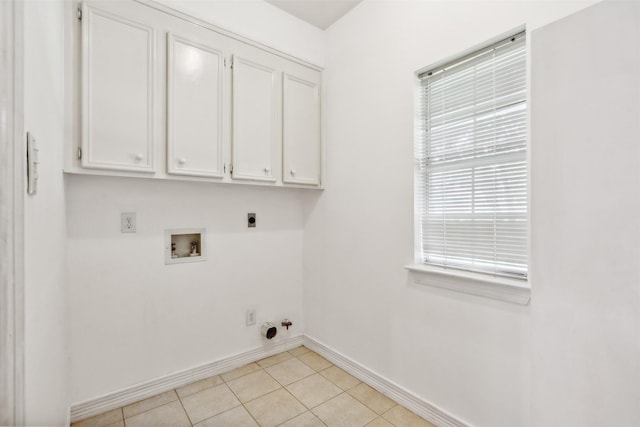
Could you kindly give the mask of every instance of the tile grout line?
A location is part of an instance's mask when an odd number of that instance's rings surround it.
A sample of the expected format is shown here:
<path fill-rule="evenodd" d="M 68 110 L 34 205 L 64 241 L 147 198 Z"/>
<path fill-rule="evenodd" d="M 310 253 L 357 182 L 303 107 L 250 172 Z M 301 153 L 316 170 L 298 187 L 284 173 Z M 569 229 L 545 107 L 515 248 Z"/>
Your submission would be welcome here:
<path fill-rule="evenodd" d="M 241 378 L 259 371 L 259 370 L 263 368 L 258 365 L 256 361 L 251 363 L 247 364 L 232 370 L 228 372 L 219 374 L 220 377 L 223 382 L 228 385 L 229 382 Z M 233 378 L 229 380 L 225 380 L 222 376 L 223 375 L 237 369 L 243 368 L 245 366 L 252 365 L 250 364 L 255 364 L 260 368 L 256 370 Z"/>
<path fill-rule="evenodd" d="M 260 425 L 243 403 L 240 398 L 235 392 L 229 385 L 229 382 L 242 378 L 260 371 L 261 370 L 265 371 L 256 361 L 239 367 L 232 370 L 228 372 L 253 364 L 257 365 L 259 369 L 227 380 L 223 378 L 224 373 L 219 374 L 217 375 L 223 383 L 211 387 L 207 387 L 203 389 L 187 395 L 182 397 L 187 397 L 201 392 L 221 385 L 225 385 L 230 392 L 235 396 L 239 403 L 240 404 L 233 407 L 200 421 L 201 422 L 208 420 L 224 413 L 232 410 L 240 406 L 245 410 L 256 423 L 259 427 Z M 192 425 L 191 419 L 182 402 L 181 398 L 178 394 L 178 397 L 182 404 Z M 266 371 L 264 372 L 268 375 Z M 188 386 L 189 384 L 185 385 Z M 177 395 L 177 388 L 176 393 Z"/>
<path fill-rule="evenodd" d="M 293 355 L 287 351 L 292 357 L 283 361 L 267 367 L 260 367 L 266 374 L 280 385 L 279 389 L 274 390 L 270 392 L 246 402 L 249 403 L 270 394 L 282 389 L 286 392 L 304 407 L 305 411 L 290 418 L 277 425 L 280 426 L 305 413 L 305 412 L 309 412 L 323 424 L 326 425 L 323 421 L 312 412 L 311 408 L 309 408 L 287 389 L 286 386 L 279 381 L 269 373 L 266 369 L 270 367 L 275 366 L 279 364 L 284 363 L 290 360 L 295 359 L 302 363 L 313 371 L 313 373 L 294 382 L 292 384 L 319 373 L 319 371 L 317 371 L 297 358 L 299 357 Z M 253 416 L 248 409 L 245 407 L 246 410 Z M 303 353 L 306 354 L 310 351 Z M 245 404 L 243 402 L 243 407 Z"/>
<path fill-rule="evenodd" d="M 257 397 L 246 402 L 242 402 L 233 390 L 229 386 L 229 388 L 236 397 L 246 411 L 256 423 L 259 427 L 261 425 L 251 412 L 245 405 L 249 403 L 259 399 L 282 388 L 282 384 L 278 389 L 272 391 Z M 251 374 L 258 372 L 261 370 L 265 372 L 266 375 L 273 379 L 279 384 L 281 384 L 267 372 L 265 368 L 261 367 L 258 363 L 260 369 L 253 372 Z M 275 365 L 270 365 L 273 366 Z M 237 377 L 240 378 L 242 377 Z"/>
<path fill-rule="evenodd" d="M 336 366 L 332 363 L 328 366 L 319 370 L 317 370 L 298 358 L 301 356 L 313 351 L 309 350 L 297 356 L 292 356 L 300 362 L 314 371 L 314 373 L 299 379 L 288 385 L 290 385 L 309 377 L 317 374 L 339 389 L 341 392 L 310 408 L 297 398 L 292 392 L 287 389 L 287 386 L 281 383 L 264 368 L 265 372 L 277 382 L 296 400 L 304 406 L 307 410 L 309 412 L 323 424 L 328 425 L 314 413 L 313 409 L 318 407 L 333 399 L 345 394 L 354 399 L 377 416 L 370 422 L 373 422 L 376 418 L 380 417 L 391 424 L 395 427 L 395 425 L 378 413 L 364 402 L 361 401 L 356 397 L 347 392 L 358 386 L 362 381 L 347 390 L 343 389 L 328 378 L 327 378 L 319 373 Z M 288 420 L 284 421 L 281 425 L 295 418 L 302 414 L 299 414 Z M 393 401 L 395 405 L 384 413 L 386 413 L 398 405 L 395 401 Z M 286 360 L 277 364 L 283 363 L 291 359 Z"/>
<path fill-rule="evenodd" d="M 375 413 L 378 417 L 382 417 L 384 413 L 385 414 L 390 411 L 397 406 L 401 406 L 397 402 L 387 396 L 384 395 L 371 387 L 365 383 L 361 382 L 361 383 L 353 387 L 346 391 L 350 396 Z M 392 402 L 393 406 L 386 410 L 382 413 L 378 413 L 376 410 L 358 397 L 348 392 L 363 384 L 371 388 L 374 392 L 378 393 Z"/>
<path fill-rule="evenodd" d="M 305 364 L 305 366 L 306 366 L 313 370 L 313 373 L 296 380 L 289 384 L 288 385 L 290 385 L 294 383 L 302 380 L 311 376 L 320 373 L 318 372 L 317 372 L 312 368 Z M 277 382 L 284 388 L 286 389 L 287 385 L 282 383 L 265 369 L 264 369 L 267 374 Z M 290 359 L 288 359 L 275 365 L 269 366 L 271 367 L 276 366 L 280 364 L 285 363 L 291 360 L 295 359 L 304 364 L 305 363 L 301 361 L 295 356 L 294 356 Z"/>
<path fill-rule="evenodd" d="M 175 400 L 171 400 L 173 401 L 166 402 L 162 404 L 145 410 L 135 414 L 127 418 L 133 418 L 139 415 L 143 414 L 174 402 Z M 122 412 L 123 417 L 123 421 L 127 421 L 124 415 L 124 408 L 133 405 L 137 404 L 146 400 L 152 399 L 153 398 L 161 394 L 168 393 L 166 392 L 159 394 L 137 402 L 131 403 L 133 404 L 123 406 L 119 408 Z M 176 391 L 176 397 L 179 401 L 179 397 Z M 169 390 L 175 392 L 175 388 L 174 390 Z"/>
<path fill-rule="evenodd" d="M 262 395 L 255 397 L 251 399 L 246 402 L 242 402 L 242 401 L 239 396 L 235 392 L 228 384 L 225 384 L 238 400 L 243 407 L 246 403 L 248 403 L 252 402 L 266 395 L 278 390 L 278 389 L 270 391 Z M 271 377 L 262 367 L 260 370 L 265 371 L 265 374 Z M 258 370 L 251 373 L 252 374 L 259 372 L 259 370 Z M 282 388 L 282 386 L 279 387 Z"/>
<path fill-rule="evenodd" d="M 188 420 L 191 427 L 193 427 L 194 424 L 191 418 L 182 401 L 182 399 L 180 395 L 178 394 L 177 389 L 175 389 L 173 390 L 178 398 L 178 402 L 179 401 L 182 408 L 186 415 Z"/>
<path fill-rule="evenodd" d="M 327 426 L 327 424 L 316 415 L 312 410 L 312 408 L 309 408 L 301 401 L 291 392 L 283 385 L 282 387 L 297 401 L 307 410 L 304 412 L 309 412 L 324 425 Z M 300 362 L 309 367 L 309 368 L 315 372 L 292 383 L 288 385 L 290 385 L 296 382 L 300 381 L 313 375 L 319 374 L 320 371 L 317 371 L 313 368 L 305 363 L 296 356 L 291 355 Z M 281 425 L 303 414 L 305 413 L 299 414 L 285 421 L 278 425 Z M 313 407 L 313 408 L 317 407 L 331 399 L 340 395 L 339 393 L 338 395 L 328 399 L 325 401 Z M 301 355 L 306 354 L 311 350 L 301 354 Z M 327 369 L 335 365 L 331 364 Z M 337 387 L 341 390 L 338 386 L 334 384 Z M 274 378 L 277 382 L 279 381 Z M 330 380 L 327 381 L 331 382 L 333 384 Z"/>
<path fill-rule="evenodd" d="M 242 406 L 244 410 L 245 410 L 258 426 L 260 426 L 260 423 L 258 421 L 248 409 L 237 394 L 235 392 L 229 385 L 227 381 L 221 376 L 221 378 L 226 386 L 236 398 L 240 404 L 239 406 Z M 259 371 L 264 369 L 257 364 L 257 362 L 254 362 L 260 369 L 254 371 L 248 374 L 240 376 L 229 381 L 232 381 L 236 379 L 241 378 Z"/>
<path fill-rule="evenodd" d="M 379 415 L 379 417 L 380 417 L 395 427 L 397 427 L 396 424 L 392 422 L 385 417 L 384 418 L 384 414 L 386 414 L 396 407 L 397 406 L 399 406 L 399 403 L 398 405 L 397 402 L 395 406 L 391 408 L 383 414 Z"/>
<path fill-rule="evenodd" d="M 396 427 L 398 427 L 390 421 L 383 417 L 383 414 L 380 414 L 371 407 L 364 402 L 360 401 L 357 397 L 352 395 L 348 391 L 353 389 L 360 384 L 364 384 L 362 382 L 346 390 L 343 389 L 329 379 L 323 376 L 324 378 L 339 389 L 342 391 L 336 395 L 313 407 L 316 408 L 324 404 L 329 401 L 337 398 L 345 394 L 352 398 L 374 414 L 375 418 L 368 423 L 363 426 L 364 427 L 374 421 L 378 418 L 382 418 L 390 424 Z M 394 405 L 383 413 L 385 414 L 397 406 L 399 406 L 398 403 L 392 400 Z M 330 368 L 336 365 L 332 365 L 322 370 L 323 371 Z M 319 417 L 315 416 L 321 421 L 322 421 Z M 308 410 L 312 411 L 312 407 Z M 319 374 L 321 371 L 316 372 Z"/>
<path fill-rule="evenodd" d="M 260 426 L 260 423 L 258 421 L 248 409 L 245 405 L 241 403 L 241 405 L 243 408 L 249 415 L 254 421 L 256 424 L 256 425 Z"/>
<path fill-rule="evenodd" d="M 337 384 L 330 379 L 322 376 L 327 380 L 334 385 L 343 391 L 343 392 L 331 398 L 332 399 L 337 397 L 342 394 L 346 393 L 364 406 L 375 414 L 377 418 L 382 418 L 391 424 L 395 427 L 398 427 L 390 421 L 385 418 L 383 414 L 386 414 L 396 407 L 401 406 L 395 400 L 391 399 L 387 396 L 382 396 L 386 397 L 394 403 L 392 407 L 380 414 L 375 409 L 371 407 L 366 403 L 362 401 L 356 396 L 355 396 L 348 392 L 363 384 L 367 384 L 363 382 L 358 380 L 359 382 L 353 386 L 345 390 Z M 333 367 L 338 367 L 332 364 L 332 365 L 322 370 L 317 372 L 319 374 Z M 372 389 L 376 392 L 378 390 Z M 314 407 L 321 406 L 317 405 Z"/>

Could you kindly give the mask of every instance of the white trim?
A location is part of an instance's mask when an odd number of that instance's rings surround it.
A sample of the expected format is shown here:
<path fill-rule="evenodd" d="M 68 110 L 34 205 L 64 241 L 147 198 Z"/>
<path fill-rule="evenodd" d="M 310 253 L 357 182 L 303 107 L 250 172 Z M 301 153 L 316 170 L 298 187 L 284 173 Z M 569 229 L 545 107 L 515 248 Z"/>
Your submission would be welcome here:
<path fill-rule="evenodd" d="M 304 337 L 304 345 L 324 357 L 331 362 L 406 408 L 428 421 L 440 427 L 464 427 L 469 426 L 469 424 L 457 418 L 400 386 L 369 369 L 352 360 L 313 338 L 306 335 Z"/>
<path fill-rule="evenodd" d="M 24 364 L 24 246 L 25 144 L 23 118 L 24 107 L 23 96 L 24 77 L 23 72 L 23 36 L 24 26 L 22 1 L 0 1 L 0 51 L 4 53 L 0 59 L 0 153 L 0 317 L 0 416 L 0 425 L 24 425 L 24 383 L 25 379 Z"/>
<path fill-rule="evenodd" d="M 303 344 L 303 336 L 299 335 L 276 343 L 265 343 L 265 346 L 242 353 L 220 359 L 206 364 L 170 374 L 153 380 L 133 385 L 117 391 L 92 399 L 72 404 L 70 409 L 71 415 L 71 422 L 75 422 L 133 403 L 166 391 L 172 390 L 190 383 L 216 375 L 244 365 L 294 348 Z"/>
<path fill-rule="evenodd" d="M 485 274 L 469 272 L 423 265 L 408 265 L 404 267 L 410 271 L 414 282 L 422 285 L 426 285 L 499 300 L 523 305 L 527 305 L 530 300 L 530 288 L 525 280 L 519 280 Z"/>

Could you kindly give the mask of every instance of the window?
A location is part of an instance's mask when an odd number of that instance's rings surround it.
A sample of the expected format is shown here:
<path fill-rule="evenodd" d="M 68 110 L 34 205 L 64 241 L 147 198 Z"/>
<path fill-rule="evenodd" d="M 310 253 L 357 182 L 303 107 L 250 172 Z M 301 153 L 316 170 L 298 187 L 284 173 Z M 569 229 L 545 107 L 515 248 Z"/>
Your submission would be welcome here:
<path fill-rule="evenodd" d="M 416 177 L 415 191 L 418 263 L 526 279 L 528 266 L 528 242 L 526 54 L 525 32 L 523 32 L 447 64 L 418 74 L 419 90 L 415 145 Z"/>

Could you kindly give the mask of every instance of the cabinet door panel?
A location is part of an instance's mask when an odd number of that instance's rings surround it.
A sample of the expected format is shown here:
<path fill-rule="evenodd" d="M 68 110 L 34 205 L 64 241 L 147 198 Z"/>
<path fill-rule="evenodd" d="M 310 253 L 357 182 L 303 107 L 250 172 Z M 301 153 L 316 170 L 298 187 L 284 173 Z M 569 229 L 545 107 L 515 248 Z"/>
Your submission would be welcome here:
<path fill-rule="evenodd" d="M 233 63 L 233 178 L 269 181 L 275 181 L 273 163 L 278 134 L 278 108 L 279 100 L 276 93 L 276 70 L 235 56 Z"/>
<path fill-rule="evenodd" d="M 83 24 L 83 152 L 82 163 L 83 167 L 133 171 L 153 172 L 153 97 L 155 33 L 153 28 L 92 7 L 85 4 Z"/>
<path fill-rule="evenodd" d="M 320 116 L 318 84 L 285 74 L 284 78 L 283 113 L 284 132 L 283 139 L 283 182 L 290 183 L 316 185 L 320 184 Z"/>
<path fill-rule="evenodd" d="M 168 34 L 168 169 L 169 173 L 186 175 L 223 177 L 222 166 L 223 162 L 222 153 L 223 135 L 222 131 L 223 115 L 223 68 L 224 54 L 217 49 L 199 44 L 180 37 Z"/>

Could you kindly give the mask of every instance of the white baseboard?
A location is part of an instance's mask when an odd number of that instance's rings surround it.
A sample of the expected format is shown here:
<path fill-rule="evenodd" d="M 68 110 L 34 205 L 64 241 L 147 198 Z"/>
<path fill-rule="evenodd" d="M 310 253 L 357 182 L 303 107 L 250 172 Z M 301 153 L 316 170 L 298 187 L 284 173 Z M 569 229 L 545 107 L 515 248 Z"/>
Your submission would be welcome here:
<path fill-rule="evenodd" d="M 284 351 L 292 349 L 303 344 L 303 334 L 279 342 L 272 345 L 259 348 L 231 356 L 193 368 L 171 374 L 149 381 L 133 385 L 120 390 L 96 398 L 73 404 L 70 409 L 71 423 L 151 397 L 157 394 L 177 388 L 202 379 L 207 378 Z"/>
<path fill-rule="evenodd" d="M 74 422 L 151 397 L 157 394 L 177 388 L 199 380 L 213 376 L 278 353 L 292 349 L 303 344 L 352 375 L 428 421 L 440 427 L 468 427 L 468 424 L 376 373 L 311 337 L 304 335 L 298 335 L 271 346 L 258 348 L 189 369 L 171 374 L 149 381 L 133 385 L 125 388 L 96 398 L 73 404 L 70 409 L 70 421 Z"/>
<path fill-rule="evenodd" d="M 434 405 L 420 398 L 414 394 L 376 373 L 334 350 L 311 337 L 304 335 L 304 345 L 327 359 L 334 364 L 396 402 L 405 407 L 426 420 L 439 427 L 468 427 L 468 424 Z"/>

